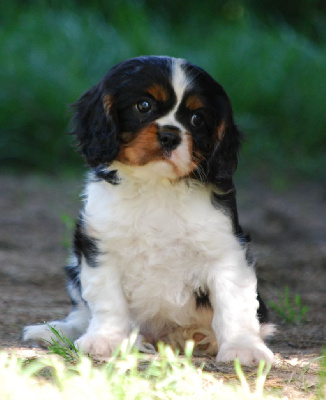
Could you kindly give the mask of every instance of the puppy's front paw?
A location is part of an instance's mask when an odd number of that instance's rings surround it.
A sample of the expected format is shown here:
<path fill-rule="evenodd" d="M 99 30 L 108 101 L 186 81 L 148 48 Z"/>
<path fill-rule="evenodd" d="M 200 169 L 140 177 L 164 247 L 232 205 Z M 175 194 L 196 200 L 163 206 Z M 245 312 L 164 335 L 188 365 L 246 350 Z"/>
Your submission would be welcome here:
<path fill-rule="evenodd" d="M 98 360 L 106 360 L 110 358 L 115 349 L 120 345 L 124 338 L 124 336 L 115 334 L 98 334 L 86 333 L 77 340 L 75 342 L 75 346 L 83 353 L 89 355 Z"/>
<path fill-rule="evenodd" d="M 257 343 L 248 345 L 248 347 L 225 343 L 220 348 L 216 359 L 217 363 L 224 362 L 228 362 L 232 361 L 237 357 L 242 365 L 250 366 L 257 365 L 261 360 L 265 360 L 268 364 L 274 364 L 274 356 L 271 350 L 262 342 Z"/>

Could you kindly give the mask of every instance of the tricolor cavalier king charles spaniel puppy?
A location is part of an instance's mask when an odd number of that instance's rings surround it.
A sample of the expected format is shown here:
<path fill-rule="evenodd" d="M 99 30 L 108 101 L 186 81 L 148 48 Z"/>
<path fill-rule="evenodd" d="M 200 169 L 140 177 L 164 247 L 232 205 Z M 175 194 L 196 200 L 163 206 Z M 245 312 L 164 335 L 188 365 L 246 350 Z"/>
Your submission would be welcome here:
<path fill-rule="evenodd" d="M 272 330 L 267 321 L 267 309 L 258 294 L 254 262 L 248 250 L 248 237 L 244 235 L 238 221 L 235 190 L 232 179 L 237 163 L 240 134 L 234 122 L 230 101 L 222 86 L 202 69 L 184 60 L 167 57 L 148 56 L 128 60 L 113 67 L 101 81 L 87 92 L 75 103 L 74 132 L 81 152 L 91 168 L 84 193 L 84 206 L 75 230 L 73 255 L 67 269 L 68 287 L 74 308 L 65 320 L 25 327 L 23 339 L 45 344 L 52 339 L 51 325 L 71 339 L 82 352 L 99 359 L 106 359 L 133 329 L 140 331 L 137 342 L 140 350 L 151 352 L 159 340 L 168 343 L 174 348 L 183 348 L 186 340 L 191 339 L 195 342 L 195 354 L 217 355 L 216 362 L 229 362 L 237 356 L 242 364 L 251 365 L 263 360 L 273 363 L 273 354 L 264 343 L 263 338 Z"/>

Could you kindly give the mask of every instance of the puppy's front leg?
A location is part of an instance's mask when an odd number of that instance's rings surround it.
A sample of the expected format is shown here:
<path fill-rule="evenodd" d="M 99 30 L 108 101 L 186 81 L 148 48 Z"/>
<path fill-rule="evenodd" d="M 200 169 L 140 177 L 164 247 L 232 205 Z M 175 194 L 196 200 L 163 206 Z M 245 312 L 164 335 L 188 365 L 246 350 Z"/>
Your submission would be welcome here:
<path fill-rule="evenodd" d="M 259 363 L 260 360 L 264 360 L 269 363 L 273 363 L 274 358 L 273 354 L 264 343 L 260 335 L 260 327 L 257 315 L 258 302 L 256 289 L 257 283 L 255 273 L 252 267 L 242 263 L 239 265 L 230 263 L 228 267 L 225 267 L 215 270 L 209 286 L 210 292 L 210 298 L 214 311 L 212 326 L 216 334 L 218 342 L 219 349 L 217 357 L 217 362 L 226 362 L 234 360 L 237 357 L 242 365 L 253 365 Z"/>
<path fill-rule="evenodd" d="M 121 342 L 125 338 L 129 335 L 130 331 L 129 314 L 126 300 L 124 296 L 118 271 L 116 267 L 100 264 L 95 267 L 91 267 L 84 263 L 81 270 L 81 278 L 82 296 L 87 302 L 91 312 L 91 319 L 86 333 L 75 342 L 76 345 L 83 353 L 88 354 L 98 359 L 107 359 Z"/>

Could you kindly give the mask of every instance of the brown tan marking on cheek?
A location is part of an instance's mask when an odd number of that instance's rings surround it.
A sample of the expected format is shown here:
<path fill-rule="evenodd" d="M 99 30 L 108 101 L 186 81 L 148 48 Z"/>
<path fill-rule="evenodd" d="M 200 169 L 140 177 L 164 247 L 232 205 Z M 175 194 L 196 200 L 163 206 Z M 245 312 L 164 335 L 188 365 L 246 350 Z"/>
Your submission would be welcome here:
<path fill-rule="evenodd" d="M 190 95 L 187 99 L 185 104 L 188 109 L 192 111 L 199 109 L 204 107 L 204 105 L 201 100 L 197 95 Z"/>
<path fill-rule="evenodd" d="M 146 164 L 154 160 L 163 159 L 162 149 L 158 141 L 157 136 L 157 126 L 154 122 L 144 128 L 136 134 L 136 136 L 131 142 L 122 145 L 120 151 L 118 155 L 117 160 L 123 163 L 130 165 L 136 165 L 141 166 Z"/>
<path fill-rule="evenodd" d="M 166 90 L 160 85 L 159 84 L 155 84 L 148 89 L 147 88 L 147 93 L 151 94 L 157 101 L 166 101 L 168 98 L 168 94 Z"/>

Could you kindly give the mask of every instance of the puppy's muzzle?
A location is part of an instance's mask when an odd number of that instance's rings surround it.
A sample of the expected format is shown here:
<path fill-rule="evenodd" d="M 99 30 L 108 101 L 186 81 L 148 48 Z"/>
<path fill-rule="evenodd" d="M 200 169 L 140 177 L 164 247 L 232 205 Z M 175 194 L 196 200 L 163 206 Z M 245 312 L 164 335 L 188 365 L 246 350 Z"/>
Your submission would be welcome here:
<path fill-rule="evenodd" d="M 165 152 L 169 153 L 176 149 L 181 142 L 181 138 L 179 133 L 179 129 L 177 128 L 171 127 L 169 128 L 164 126 L 162 130 L 158 132 L 158 139 L 162 147 Z"/>

